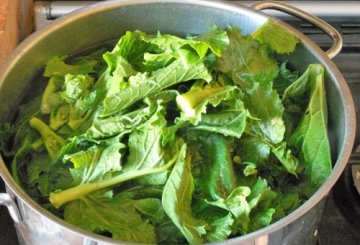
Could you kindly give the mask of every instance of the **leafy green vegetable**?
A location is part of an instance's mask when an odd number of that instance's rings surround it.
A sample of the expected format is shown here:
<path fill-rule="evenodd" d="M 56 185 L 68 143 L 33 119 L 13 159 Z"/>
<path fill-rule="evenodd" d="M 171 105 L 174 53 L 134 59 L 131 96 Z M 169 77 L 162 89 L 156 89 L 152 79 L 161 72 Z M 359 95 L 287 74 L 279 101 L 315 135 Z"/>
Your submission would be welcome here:
<path fill-rule="evenodd" d="M 178 107 L 182 110 L 181 116 L 181 120 L 185 121 L 188 120 L 196 126 L 201 120 L 201 114 L 206 113 L 207 105 L 211 105 L 214 107 L 218 106 L 222 101 L 226 100 L 233 99 L 239 96 L 239 91 L 237 87 L 233 86 L 229 86 L 225 87 L 214 84 L 209 84 L 205 85 L 203 81 L 198 81 L 193 85 L 189 91 L 183 94 L 177 96 L 176 100 Z"/>
<path fill-rule="evenodd" d="M 73 201 L 65 206 L 64 215 L 65 220 L 72 224 L 92 232 L 110 232 L 113 238 L 118 240 L 132 242 L 152 244 L 156 242 L 155 232 L 152 225 L 144 221 L 136 210 L 132 203 L 132 200 L 125 196 L 120 195 L 113 198 L 106 193 L 95 193 L 79 200 Z"/>
<path fill-rule="evenodd" d="M 230 193 L 236 186 L 236 176 L 234 171 L 232 159 L 230 153 L 227 149 L 231 148 L 232 141 L 219 134 L 210 134 L 202 137 L 200 139 L 202 146 L 204 161 L 200 167 L 202 170 L 201 175 L 204 176 L 201 183 L 204 189 L 204 194 L 214 200 L 218 200 L 220 198 L 226 198 Z"/>
<path fill-rule="evenodd" d="M 292 71 L 287 68 L 287 60 L 280 65 L 279 75 L 275 80 L 273 86 L 274 88 L 278 93 L 281 97 L 283 95 L 285 90 L 293 83 L 298 79 L 299 75 L 299 71 Z"/>
<path fill-rule="evenodd" d="M 191 211 L 191 198 L 194 187 L 193 184 L 193 178 L 191 174 L 191 160 L 190 155 L 186 153 L 186 145 L 184 144 L 180 151 L 178 159 L 165 185 L 162 198 L 163 207 L 166 213 L 177 227 L 178 227 L 189 243 L 194 244 L 204 243 L 203 235 L 206 235 L 206 227 L 207 225 L 204 221 L 194 218 Z"/>
<path fill-rule="evenodd" d="M 272 148 L 272 151 L 279 160 L 284 167 L 285 167 L 288 172 L 296 176 L 298 174 L 296 174 L 298 167 L 299 163 L 298 159 L 294 157 L 289 149 L 286 149 L 286 145 L 285 143 L 281 143 L 279 146 Z"/>
<path fill-rule="evenodd" d="M 267 84 L 273 81 L 277 77 L 279 70 L 275 59 L 270 56 L 265 45 L 261 45 L 254 40 L 253 40 L 251 36 L 243 36 L 238 28 L 234 27 L 230 27 L 227 31 L 230 41 L 229 46 L 223 53 L 222 57 L 218 59 L 216 64 L 215 69 L 225 73 L 229 73 L 235 83 L 240 84 L 244 82 L 251 83 L 257 82 L 263 84 Z"/>
<path fill-rule="evenodd" d="M 163 89 L 167 88 L 180 82 L 186 81 L 194 79 L 203 79 L 208 81 L 211 80 L 211 76 L 202 62 L 192 67 L 188 68 L 185 66 L 181 60 L 176 60 L 168 66 L 164 68 L 157 70 L 152 76 L 138 84 L 136 84 L 119 92 L 108 97 L 104 101 L 104 110 L 101 116 L 103 117 L 115 114 L 116 113 L 127 108 L 136 102 L 148 96 L 161 91 Z"/>
<path fill-rule="evenodd" d="M 140 169 L 150 169 L 156 166 L 160 167 L 166 164 L 166 163 L 171 157 L 167 152 L 167 150 L 162 147 L 161 142 L 161 134 L 162 130 L 166 125 L 166 121 L 161 112 L 162 111 L 158 111 L 145 123 L 132 132 L 129 137 L 128 145 L 130 153 L 123 171 L 132 171 Z M 138 181 L 143 184 L 148 184 L 152 185 L 163 184 L 166 182 L 167 176 L 166 172 L 162 172 L 164 173 L 142 177 Z"/>
<path fill-rule="evenodd" d="M 68 58 L 66 55 L 64 56 L 56 56 L 49 60 L 47 64 L 43 75 L 46 77 L 60 76 L 64 76 L 68 74 L 76 75 L 79 74 L 84 74 L 91 73 L 95 71 L 95 67 L 98 63 L 98 61 L 94 59 L 89 59 L 81 60 L 74 64 L 67 64 L 63 61 Z"/>
<path fill-rule="evenodd" d="M 270 19 L 259 28 L 253 34 L 252 32 L 252 37 L 262 43 L 266 43 L 269 47 L 275 51 L 280 54 L 290 53 L 294 51 L 297 43 L 299 43 L 299 38 L 277 23 Z"/>
<path fill-rule="evenodd" d="M 206 237 L 207 241 L 212 242 L 217 242 L 225 240 L 230 236 L 231 232 L 231 228 L 234 222 L 234 220 L 229 212 L 228 215 L 224 216 L 223 218 L 215 219 L 213 222 L 209 223 L 211 230 L 207 235 Z"/>
<path fill-rule="evenodd" d="M 238 156 L 240 159 L 240 163 L 243 162 L 251 162 L 255 163 L 260 164 L 264 163 L 269 157 L 270 151 L 270 146 L 267 144 L 263 142 L 258 138 L 250 136 L 244 136 L 237 142 L 237 146 L 236 148 Z"/>
<path fill-rule="evenodd" d="M 70 201 L 78 199 L 91 193 L 105 188 L 120 184 L 126 181 L 141 177 L 147 175 L 158 173 L 161 173 L 165 171 L 170 167 L 171 167 L 177 158 L 177 155 L 176 155 L 171 159 L 164 165 L 159 167 L 157 166 L 142 169 L 132 170 L 125 172 L 120 172 L 119 174 L 112 176 L 108 178 L 99 180 L 99 181 L 81 184 L 63 191 L 59 192 L 54 192 L 50 193 L 49 199 L 53 206 L 57 208 L 63 204 Z"/>
<path fill-rule="evenodd" d="M 274 21 L 270 20 L 253 33 L 244 36 L 235 25 L 222 29 L 215 26 L 199 36 L 180 37 L 159 32 L 154 35 L 138 31 L 127 31 L 112 49 L 100 49 L 90 54 L 77 57 L 55 56 L 45 65 L 44 78 L 36 81 L 37 88 L 24 97 L 24 104 L 14 111 L 16 119 L 0 126 L 0 150 L 6 162 L 11 163 L 11 171 L 15 180 L 36 201 L 51 212 L 82 229 L 128 243 L 174 244 L 218 242 L 258 230 L 284 217 L 293 211 L 321 186 L 331 172 L 330 146 L 327 131 L 327 118 L 324 81 L 324 68 L 319 64 L 309 64 L 305 72 L 293 70 L 290 62 L 278 63 L 288 58 L 281 55 L 293 52 L 299 39 Z"/>
<path fill-rule="evenodd" d="M 327 133 L 327 111 L 324 84 L 324 70 L 323 66 L 314 64 L 309 66 L 309 83 L 311 93 L 308 106 L 299 124 L 289 139 L 290 144 L 300 150 L 300 158 L 302 158 L 304 162 L 306 175 L 315 189 L 320 187 L 321 185 L 331 173 L 332 168 L 329 139 Z"/>
<path fill-rule="evenodd" d="M 234 99 L 223 104 L 222 108 L 219 108 L 219 111 L 209 112 L 201 116 L 201 120 L 197 126 L 193 129 L 207 130 L 205 131 L 216 132 L 222 134 L 226 136 L 232 136 L 237 138 L 241 137 L 245 129 L 246 124 L 246 120 L 249 116 L 249 112 L 244 108 L 243 102 L 239 99 Z"/>
<path fill-rule="evenodd" d="M 251 116 L 257 118 L 252 121 L 248 128 L 249 133 L 265 139 L 267 141 L 274 144 L 280 143 L 283 139 L 285 130 L 285 126 L 282 117 L 284 108 L 278 95 L 275 90 L 268 86 L 261 85 L 255 82 L 254 87 L 246 91 L 246 95 L 244 98 L 244 104 L 248 109 Z"/>

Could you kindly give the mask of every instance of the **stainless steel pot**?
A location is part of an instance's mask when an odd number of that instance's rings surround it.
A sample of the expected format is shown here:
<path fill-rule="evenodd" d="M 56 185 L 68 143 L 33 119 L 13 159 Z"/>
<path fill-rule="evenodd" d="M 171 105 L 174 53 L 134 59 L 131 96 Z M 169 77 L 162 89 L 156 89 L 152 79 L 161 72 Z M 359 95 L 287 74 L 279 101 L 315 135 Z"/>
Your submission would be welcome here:
<path fill-rule="evenodd" d="M 305 70 L 308 63 L 322 63 L 326 69 L 326 84 L 329 113 L 329 128 L 334 166 L 332 174 L 317 192 L 304 204 L 288 216 L 265 228 L 242 237 L 234 238 L 223 243 L 230 244 L 314 244 L 313 235 L 322 213 L 324 198 L 336 181 L 345 167 L 353 146 L 355 131 L 355 113 L 353 101 L 345 80 L 330 58 L 334 57 L 340 50 L 342 45 L 341 38 L 337 31 L 327 24 L 310 15 L 280 3 L 272 2 L 261 3 L 254 6 L 255 10 L 245 7 L 234 6 L 223 2 L 182 0 L 159 1 L 134 0 L 136 1 L 108 1 L 87 8 L 55 21 L 43 29 L 32 35 L 21 44 L 2 67 L 0 75 L 0 123 L 11 118 L 24 93 L 32 86 L 31 82 L 39 73 L 48 59 L 55 55 L 72 54 L 96 45 L 116 39 L 127 30 L 139 29 L 151 33 L 160 30 L 164 33 L 183 34 L 200 34 L 215 24 L 221 28 L 233 24 L 239 26 L 244 33 L 250 33 L 270 18 L 258 10 L 269 8 L 276 9 L 297 16 L 317 25 L 333 38 L 335 44 L 326 54 L 307 37 L 282 22 L 279 23 L 301 38 L 301 44 L 293 55 L 288 57 L 290 63 L 299 70 Z M 118 244 L 114 240 L 86 232 L 67 223 L 45 210 L 31 199 L 15 182 L 11 176 L 5 163 L 0 161 L 0 174 L 6 184 L 7 192 L 0 194 L 0 204 L 7 205 L 17 228 L 19 238 L 23 244 L 92 244 Z"/>

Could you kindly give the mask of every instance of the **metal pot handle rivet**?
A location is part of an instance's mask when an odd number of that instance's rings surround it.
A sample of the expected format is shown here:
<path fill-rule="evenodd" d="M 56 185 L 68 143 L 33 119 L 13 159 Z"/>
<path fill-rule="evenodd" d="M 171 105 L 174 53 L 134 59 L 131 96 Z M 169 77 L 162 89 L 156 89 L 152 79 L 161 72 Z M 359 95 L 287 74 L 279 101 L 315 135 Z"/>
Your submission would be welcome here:
<path fill-rule="evenodd" d="M 259 10 L 271 9 L 280 11 L 296 17 L 308 22 L 319 28 L 332 38 L 333 42 L 332 46 L 326 53 L 330 59 L 334 58 L 341 50 L 343 45 L 343 41 L 341 36 L 339 32 L 333 27 L 326 22 L 319 18 L 301 10 L 297 8 L 280 2 L 270 1 L 266 1 L 262 2 L 258 2 L 251 6 L 254 10 Z"/>
<path fill-rule="evenodd" d="M 22 219 L 18 208 L 15 202 L 8 193 L 0 193 L 0 205 L 7 206 L 10 215 L 15 223 L 21 223 L 22 221 Z"/>

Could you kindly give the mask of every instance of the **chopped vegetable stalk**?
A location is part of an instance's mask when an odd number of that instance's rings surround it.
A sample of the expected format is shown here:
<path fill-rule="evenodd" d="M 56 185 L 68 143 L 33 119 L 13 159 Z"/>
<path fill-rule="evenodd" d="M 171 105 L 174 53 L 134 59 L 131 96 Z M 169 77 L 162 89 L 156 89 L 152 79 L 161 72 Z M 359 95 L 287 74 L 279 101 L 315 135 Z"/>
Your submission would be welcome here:
<path fill-rule="evenodd" d="M 46 124 L 39 119 L 35 118 L 32 118 L 29 123 L 31 127 L 35 129 L 41 136 L 43 140 L 45 146 L 51 159 L 53 162 L 57 160 L 59 152 L 60 152 L 61 148 L 65 145 L 65 141 L 48 127 Z"/>

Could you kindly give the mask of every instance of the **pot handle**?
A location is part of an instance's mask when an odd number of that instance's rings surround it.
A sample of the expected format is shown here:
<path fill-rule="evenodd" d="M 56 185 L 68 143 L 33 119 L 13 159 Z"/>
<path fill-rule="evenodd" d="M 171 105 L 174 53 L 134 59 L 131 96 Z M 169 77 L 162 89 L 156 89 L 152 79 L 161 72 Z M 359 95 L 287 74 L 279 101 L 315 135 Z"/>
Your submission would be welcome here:
<path fill-rule="evenodd" d="M 301 10 L 297 8 L 280 2 L 270 1 L 264 1 L 262 2 L 258 2 L 251 6 L 253 9 L 258 10 L 271 9 L 280 11 L 299 18 L 312 24 L 317 27 L 323 31 L 332 38 L 333 42 L 332 46 L 326 53 L 330 59 L 334 58 L 341 50 L 343 45 L 343 41 L 341 36 L 339 32 L 333 27 L 326 22 L 319 18 Z"/>
<path fill-rule="evenodd" d="M 15 223 L 21 223 L 22 221 L 22 219 L 18 208 L 16 203 L 15 202 L 8 193 L 0 193 L 0 205 L 8 206 L 7 207 L 10 214 L 10 215 Z"/>

